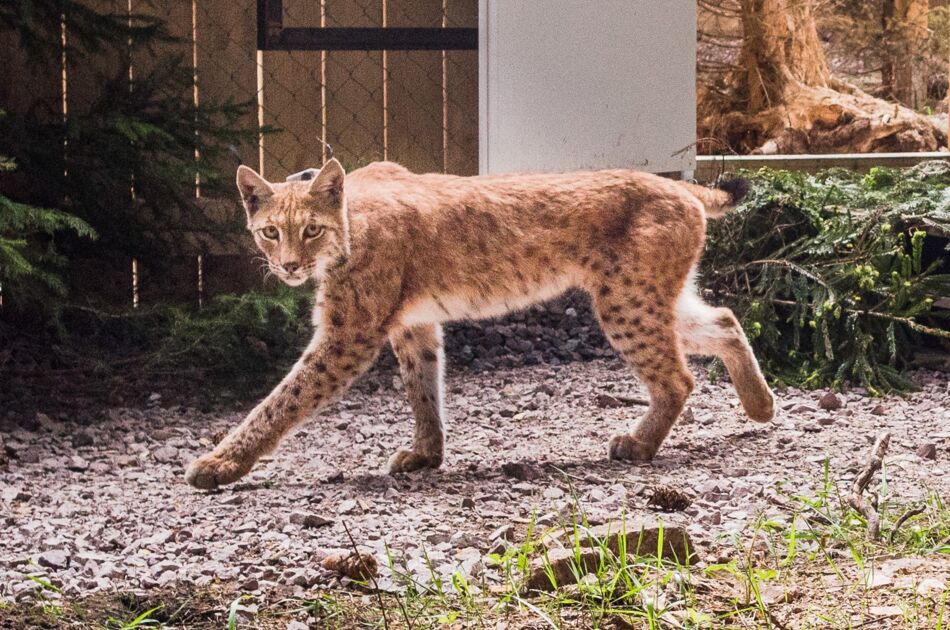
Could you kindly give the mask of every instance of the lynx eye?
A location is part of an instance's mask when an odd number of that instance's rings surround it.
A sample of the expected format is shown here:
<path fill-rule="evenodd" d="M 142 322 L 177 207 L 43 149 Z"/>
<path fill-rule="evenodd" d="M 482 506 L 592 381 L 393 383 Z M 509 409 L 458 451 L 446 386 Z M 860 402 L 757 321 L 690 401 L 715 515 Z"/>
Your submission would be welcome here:
<path fill-rule="evenodd" d="M 322 236 L 325 231 L 325 227 L 319 225 L 314 223 L 310 223 L 305 227 L 304 234 L 305 238 L 309 238 L 313 239 Z"/>
<path fill-rule="evenodd" d="M 271 225 L 266 225 L 261 231 L 264 237 L 273 240 L 279 240 L 279 231 L 275 226 Z"/>

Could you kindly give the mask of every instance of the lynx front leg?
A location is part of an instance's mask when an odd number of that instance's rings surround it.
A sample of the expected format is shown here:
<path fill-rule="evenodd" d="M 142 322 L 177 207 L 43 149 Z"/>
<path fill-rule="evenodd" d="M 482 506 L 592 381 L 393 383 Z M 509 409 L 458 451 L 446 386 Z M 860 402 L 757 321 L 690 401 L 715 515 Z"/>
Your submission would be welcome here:
<path fill-rule="evenodd" d="M 390 473 L 407 472 L 426 467 L 436 468 L 442 463 L 444 446 L 443 413 L 443 357 L 441 328 L 438 324 L 417 326 L 394 331 L 390 336 L 391 343 L 400 365 L 401 372 L 415 419 L 415 430 L 412 448 L 398 450 L 389 460 L 388 469 Z"/>
<path fill-rule="evenodd" d="M 345 329 L 331 327 L 324 335 L 315 337 L 300 360 L 278 386 L 211 452 L 197 459 L 187 470 L 186 479 L 193 486 L 204 489 L 210 489 L 235 481 L 247 473 L 261 456 L 273 450 L 285 434 L 343 391 L 364 371 L 371 365 L 383 342 L 383 335 L 372 338 L 360 333 L 346 334 Z"/>

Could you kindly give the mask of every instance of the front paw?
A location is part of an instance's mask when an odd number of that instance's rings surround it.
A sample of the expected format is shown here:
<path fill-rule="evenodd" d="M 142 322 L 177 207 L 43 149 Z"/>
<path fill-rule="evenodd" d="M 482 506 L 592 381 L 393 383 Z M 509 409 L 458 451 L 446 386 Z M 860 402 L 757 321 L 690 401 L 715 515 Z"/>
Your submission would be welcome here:
<path fill-rule="evenodd" d="M 190 465 L 186 473 L 186 481 L 196 488 L 208 490 L 215 489 L 221 485 L 232 483 L 250 471 L 252 463 L 246 464 L 212 452 L 201 456 Z"/>
<path fill-rule="evenodd" d="M 767 387 L 756 394 L 752 401 L 744 405 L 749 418 L 757 422 L 769 422 L 774 419 L 775 413 L 775 398 L 773 393 Z"/>
<path fill-rule="evenodd" d="M 423 468 L 437 468 L 441 465 L 442 459 L 442 455 L 424 455 L 416 452 L 410 449 L 400 449 L 389 458 L 387 467 L 389 474 L 401 473 L 414 471 Z"/>
<path fill-rule="evenodd" d="M 609 457 L 613 460 L 644 461 L 651 461 L 655 455 L 658 448 L 644 442 L 628 434 L 615 435 L 610 441 L 609 446 Z"/>

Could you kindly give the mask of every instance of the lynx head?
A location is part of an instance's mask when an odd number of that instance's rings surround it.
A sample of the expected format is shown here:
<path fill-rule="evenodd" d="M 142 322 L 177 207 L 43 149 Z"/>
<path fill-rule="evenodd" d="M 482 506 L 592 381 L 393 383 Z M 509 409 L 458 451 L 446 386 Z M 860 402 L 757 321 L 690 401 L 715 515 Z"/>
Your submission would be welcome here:
<path fill-rule="evenodd" d="M 338 160 L 330 159 L 313 180 L 275 183 L 268 182 L 252 169 L 242 165 L 237 170 L 237 184 L 247 215 L 247 226 L 259 248 L 265 255 L 271 272 L 290 286 L 298 286 L 310 278 L 320 279 L 332 265 L 348 255 L 350 246 L 347 211 L 344 190 L 344 171 Z"/>

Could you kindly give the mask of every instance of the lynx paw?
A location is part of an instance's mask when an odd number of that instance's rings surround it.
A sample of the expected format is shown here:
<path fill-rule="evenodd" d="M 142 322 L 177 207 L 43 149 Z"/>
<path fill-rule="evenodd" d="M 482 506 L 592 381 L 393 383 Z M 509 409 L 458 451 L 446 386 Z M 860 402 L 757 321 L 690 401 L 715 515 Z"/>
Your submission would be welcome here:
<path fill-rule="evenodd" d="M 774 395 L 767 387 L 764 391 L 758 392 L 754 399 L 744 406 L 747 414 L 749 418 L 757 422 L 770 422 L 774 417 L 775 400 Z"/>
<path fill-rule="evenodd" d="M 209 490 L 235 481 L 244 475 L 250 470 L 251 466 L 227 458 L 213 453 L 209 453 L 200 457 L 191 464 L 186 473 L 186 479 L 189 484 L 197 488 Z"/>
<path fill-rule="evenodd" d="M 652 460 L 658 448 L 641 441 L 628 434 L 615 435 L 610 441 L 609 446 L 609 458 L 615 460 L 642 461 L 648 461 Z"/>
<path fill-rule="evenodd" d="M 389 474 L 401 473 L 414 471 L 423 468 L 437 468 L 441 465 L 442 459 L 441 455 L 433 456 L 420 454 L 410 449 L 400 449 L 389 458 L 387 467 Z"/>

